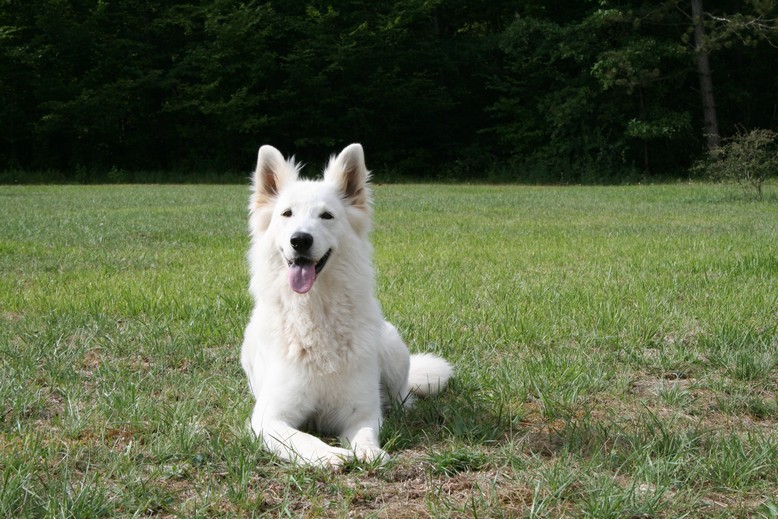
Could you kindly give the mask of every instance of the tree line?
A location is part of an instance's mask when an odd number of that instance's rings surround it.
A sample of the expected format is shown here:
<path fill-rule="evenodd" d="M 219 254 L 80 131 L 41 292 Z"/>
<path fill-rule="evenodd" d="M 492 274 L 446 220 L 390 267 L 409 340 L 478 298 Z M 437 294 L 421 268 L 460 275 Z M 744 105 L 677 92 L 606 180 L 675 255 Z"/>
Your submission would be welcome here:
<path fill-rule="evenodd" d="M 163 170 L 185 177 L 196 172 L 248 171 L 260 144 L 269 143 L 310 163 L 353 141 L 363 142 L 376 176 L 562 182 L 610 181 L 680 174 L 739 128 L 778 129 L 778 7 L 774 0 L 701 0 L 543 2 L 535 0 L 264 1 L 200 0 L 4 0 L 0 5 L 0 169 L 54 171 L 98 180 L 112 172 Z"/>

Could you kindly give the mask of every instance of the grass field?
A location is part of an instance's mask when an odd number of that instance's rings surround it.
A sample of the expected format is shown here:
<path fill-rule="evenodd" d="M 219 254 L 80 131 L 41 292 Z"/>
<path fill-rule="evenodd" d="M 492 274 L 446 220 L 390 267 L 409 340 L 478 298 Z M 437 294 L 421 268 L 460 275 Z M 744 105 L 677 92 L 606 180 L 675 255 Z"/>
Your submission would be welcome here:
<path fill-rule="evenodd" d="M 458 374 L 447 392 L 407 413 L 392 412 L 381 434 L 393 458 L 386 467 L 354 466 L 342 474 L 289 467 L 260 450 L 245 425 L 252 403 L 237 356 L 250 309 L 245 262 L 247 187 L 230 186 L 0 187 L 0 517 L 241 516 L 512 517 L 778 517 L 778 206 L 775 186 L 768 186 L 766 200 L 749 203 L 721 186 L 681 184 L 621 187 L 520 187 L 397 185 L 376 187 L 375 255 L 380 299 L 388 319 L 396 324 L 413 350 L 434 350 L 454 362 Z"/>

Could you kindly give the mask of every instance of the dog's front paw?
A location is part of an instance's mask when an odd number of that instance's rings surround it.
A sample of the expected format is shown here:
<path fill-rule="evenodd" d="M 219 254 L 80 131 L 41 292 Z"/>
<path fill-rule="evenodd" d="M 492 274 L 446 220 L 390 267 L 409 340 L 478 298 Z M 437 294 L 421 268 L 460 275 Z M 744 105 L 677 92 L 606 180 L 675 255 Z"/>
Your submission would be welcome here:
<path fill-rule="evenodd" d="M 309 459 L 302 460 L 298 459 L 298 463 L 335 471 L 341 470 L 345 464 L 353 460 L 355 456 L 353 452 L 346 449 L 333 447 L 325 451 L 320 451 Z"/>
<path fill-rule="evenodd" d="M 353 453 L 358 461 L 369 463 L 375 463 L 379 465 L 383 465 L 390 460 L 390 456 L 386 452 L 378 447 L 372 446 L 358 446 Z"/>

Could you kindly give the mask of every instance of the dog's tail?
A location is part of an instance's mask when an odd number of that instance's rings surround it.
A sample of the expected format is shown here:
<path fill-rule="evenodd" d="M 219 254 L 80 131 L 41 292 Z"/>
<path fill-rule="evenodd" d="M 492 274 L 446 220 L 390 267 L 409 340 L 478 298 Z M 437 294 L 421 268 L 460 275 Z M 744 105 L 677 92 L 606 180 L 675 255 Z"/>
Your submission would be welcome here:
<path fill-rule="evenodd" d="M 430 354 L 411 354 L 408 382 L 408 393 L 412 393 L 413 395 L 425 397 L 434 395 L 443 390 L 453 373 L 453 369 L 447 361 L 437 356 Z"/>

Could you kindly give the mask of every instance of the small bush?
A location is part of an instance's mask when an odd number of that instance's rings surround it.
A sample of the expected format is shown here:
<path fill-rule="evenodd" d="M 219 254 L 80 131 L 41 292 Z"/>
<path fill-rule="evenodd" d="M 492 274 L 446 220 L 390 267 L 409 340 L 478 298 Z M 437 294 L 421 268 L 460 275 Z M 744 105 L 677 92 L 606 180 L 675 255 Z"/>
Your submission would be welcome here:
<path fill-rule="evenodd" d="M 697 172 L 705 173 L 713 179 L 719 181 L 735 182 L 742 187 L 747 194 L 753 192 L 757 199 L 761 199 L 763 195 L 762 187 L 766 179 L 778 173 L 778 133 L 767 129 L 755 129 L 748 132 L 741 130 L 735 135 L 725 140 L 724 144 L 716 150 L 705 160 L 697 163 L 693 169 Z"/>

